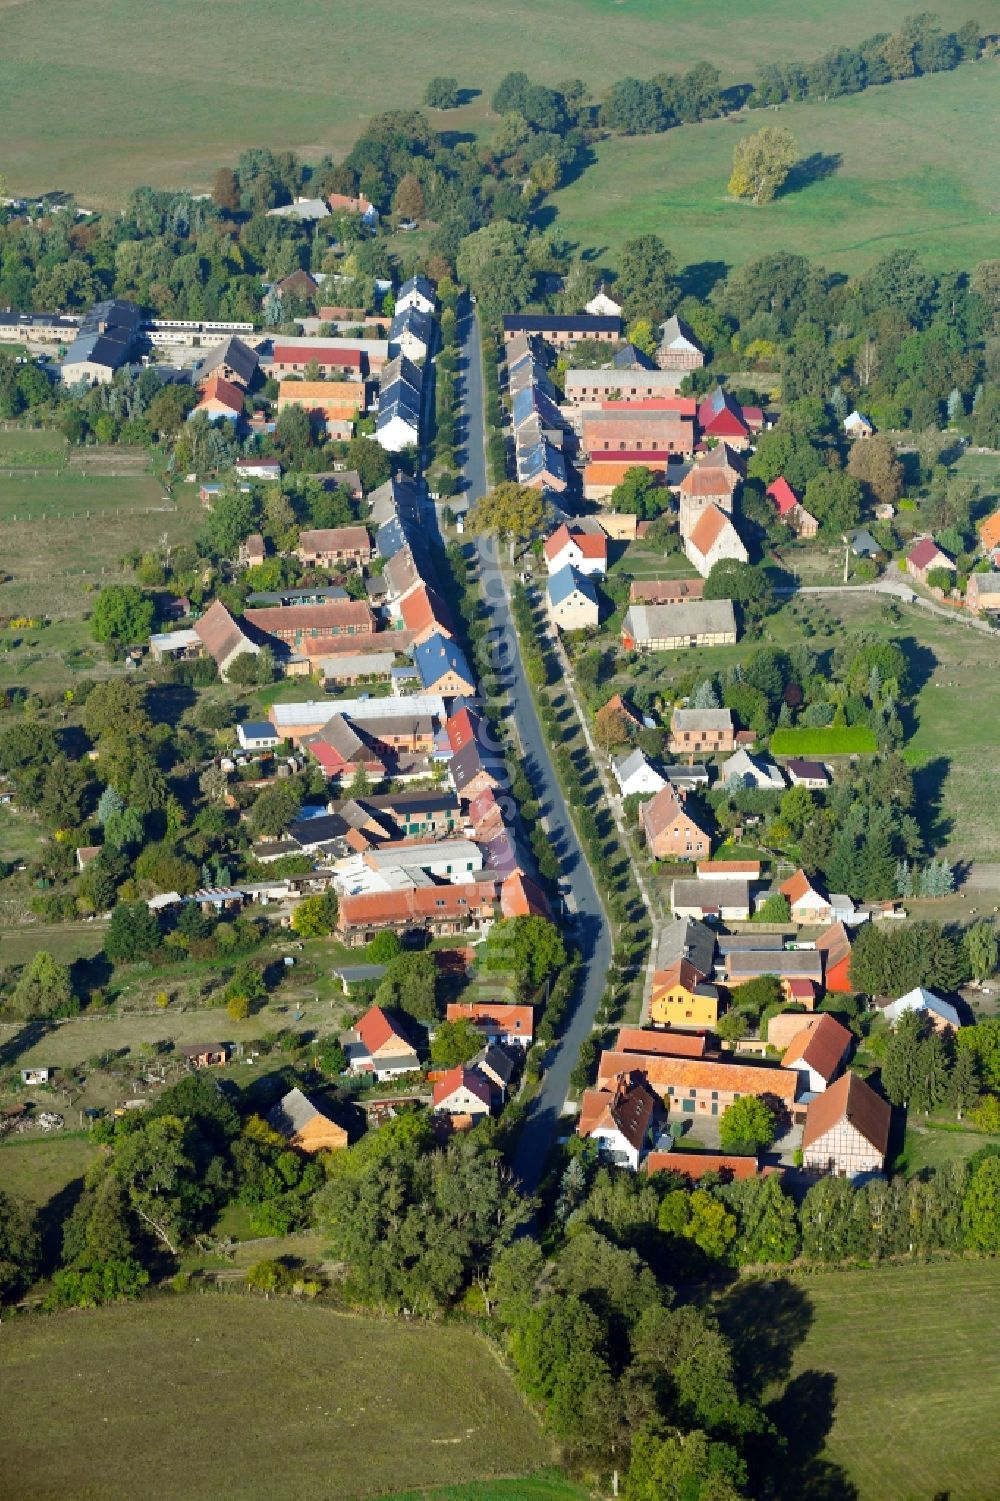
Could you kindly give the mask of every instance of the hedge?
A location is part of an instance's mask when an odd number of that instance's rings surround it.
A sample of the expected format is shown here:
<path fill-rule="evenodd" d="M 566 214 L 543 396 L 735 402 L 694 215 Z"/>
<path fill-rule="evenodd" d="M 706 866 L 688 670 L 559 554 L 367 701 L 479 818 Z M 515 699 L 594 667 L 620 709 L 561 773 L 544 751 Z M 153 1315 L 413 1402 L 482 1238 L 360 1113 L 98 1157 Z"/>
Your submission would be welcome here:
<path fill-rule="evenodd" d="M 807 727 L 778 729 L 771 735 L 770 748 L 772 754 L 790 756 L 812 756 L 862 754 L 874 754 L 878 748 L 875 734 L 867 725 L 811 728 Z"/>

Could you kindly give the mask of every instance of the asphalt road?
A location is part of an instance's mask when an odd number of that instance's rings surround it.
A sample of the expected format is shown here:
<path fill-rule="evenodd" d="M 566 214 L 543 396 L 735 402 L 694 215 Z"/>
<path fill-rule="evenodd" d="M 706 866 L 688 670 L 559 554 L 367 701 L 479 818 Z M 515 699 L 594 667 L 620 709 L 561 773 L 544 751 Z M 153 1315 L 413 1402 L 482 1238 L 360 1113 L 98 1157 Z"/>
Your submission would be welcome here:
<path fill-rule="evenodd" d="M 571 1016 L 559 1041 L 550 1048 L 540 1087 L 532 1103 L 518 1142 L 514 1165 L 517 1176 L 529 1194 L 537 1188 L 547 1154 L 559 1133 L 559 1120 L 568 1092 L 570 1075 L 583 1040 L 590 1034 L 605 985 L 612 954 L 611 934 L 589 867 L 580 846 L 551 760 L 523 668 L 495 543 L 490 539 L 477 540 L 481 592 L 490 615 L 487 657 L 474 665 L 481 676 L 491 672 L 506 691 L 522 749 L 522 761 L 538 795 L 546 828 L 560 861 L 577 909 L 571 937 L 584 956 L 583 978 Z M 468 504 L 486 492 L 485 427 L 479 324 L 473 315 L 461 324 L 462 348 L 457 390 L 460 411 L 457 429 Z"/>

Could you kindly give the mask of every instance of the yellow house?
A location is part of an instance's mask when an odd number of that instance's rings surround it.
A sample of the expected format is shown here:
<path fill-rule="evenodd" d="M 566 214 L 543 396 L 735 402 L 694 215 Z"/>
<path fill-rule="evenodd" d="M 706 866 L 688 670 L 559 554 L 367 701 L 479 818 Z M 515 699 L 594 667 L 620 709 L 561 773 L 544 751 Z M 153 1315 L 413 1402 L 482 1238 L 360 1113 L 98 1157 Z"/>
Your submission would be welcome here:
<path fill-rule="evenodd" d="M 719 1009 L 719 996 L 716 988 L 702 980 L 694 966 L 688 960 L 682 959 L 667 969 L 655 972 L 653 978 L 650 1007 L 650 1019 L 653 1024 L 683 1028 L 714 1027 L 718 1021 Z"/>

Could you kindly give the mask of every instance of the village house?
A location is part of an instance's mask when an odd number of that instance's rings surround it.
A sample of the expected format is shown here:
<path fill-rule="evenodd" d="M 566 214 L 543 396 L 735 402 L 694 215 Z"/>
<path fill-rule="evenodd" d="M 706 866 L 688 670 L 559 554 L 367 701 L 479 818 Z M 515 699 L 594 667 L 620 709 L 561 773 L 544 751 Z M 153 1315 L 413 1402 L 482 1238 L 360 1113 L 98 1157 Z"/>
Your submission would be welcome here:
<path fill-rule="evenodd" d="M 907 573 L 929 587 L 929 575 L 933 570 L 944 569 L 955 575 L 956 570 L 954 561 L 937 546 L 932 537 L 924 537 L 915 543 L 906 555 L 905 564 Z"/>
<path fill-rule="evenodd" d="M 594 630 L 599 625 L 600 611 L 599 599 L 590 577 L 568 564 L 548 578 L 546 589 L 546 606 L 548 614 L 554 625 L 561 631 Z"/>
<path fill-rule="evenodd" d="M 692 1183 L 697 1183 L 708 1174 L 717 1175 L 723 1183 L 751 1179 L 761 1175 L 756 1157 L 709 1153 L 698 1151 L 651 1151 L 647 1156 L 644 1165 L 646 1172 L 650 1174 L 662 1171 L 680 1174 Z"/>
<path fill-rule="evenodd" d="M 192 410 L 190 417 L 203 412 L 213 423 L 222 420 L 236 424 L 242 419 L 244 412 L 244 393 L 242 388 L 226 380 L 221 375 L 213 375 L 204 384 L 199 402 Z"/>
<path fill-rule="evenodd" d="M 698 409 L 697 422 L 703 439 L 713 438 L 724 440 L 736 449 L 744 449 L 750 445 L 753 434 L 763 426 L 763 414 L 759 409 L 750 407 L 743 408 L 732 394 L 717 386 L 714 391 L 704 397 Z"/>
<path fill-rule="evenodd" d="M 672 458 L 691 458 L 694 447 L 694 420 L 671 409 L 645 409 L 623 406 L 584 414 L 581 431 L 581 450 L 592 459 L 603 454 L 619 457 L 637 455 L 655 455 L 666 461 Z"/>
<path fill-rule="evenodd" d="M 785 1050 L 782 1060 L 782 1067 L 796 1072 L 799 1078 L 802 1093 L 821 1093 L 829 1086 L 839 1071 L 852 1046 L 852 1033 L 831 1015 L 824 1013 L 804 1019 L 802 1027 Z"/>
<path fill-rule="evenodd" d="M 201 386 L 211 375 L 218 375 L 228 382 L 246 389 L 251 385 L 260 363 L 257 352 L 236 335 L 232 335 L 208 351 L 192 373 L 192 385 Z"/>
<path fill-rule="evenodd" d="M 875 431 L 874 426 L 870 419 L 855 408 L 843 421 L 843 429 L 847 437 L 852 440 L 871 436 Z"/>
<path fill-rule="evenodd" d="M 247 721 L 238 724 L 236 730 L 238 742 L 242 749 L 253 752 L 275 750 L 281 743 L 280 738 L 272 725 L 267 721 Z"/>
<path fill-rule="evenodd" d="M 275 343 L 269 369 L 271 376 L 278 379 L 287 375 L 301 375 L 307 367 L 316 366 L 327 378 L 362 383 L 365 377 L 367 361 L 364 352 L 357 345 L 322 342 L 313 340 L 294 343 L 279 341 Z"/>
<path fill-rule="evenodd" d="M 215 662 L 221 678 L 225 679 L 232 664 L 242 654 L 259 654 L 260 646 L 248 636 L 220 600 L 215 600 L 193 628 L 205 651 Z"/>
<path fill-rule="evenodd" d="M 830 900 L 817 890 L 801 868 L 779 886 L 779 892 L 788 899 L 792 921 L 799 924 L 824 924 L 833 921 L 833 911 Z"/>
<path fill-rule="evenodd" d="M 508 775 L 502 754 L 480 744 L 478 738 L 469 741 L 453 754 L 448 763 L 448 772 L 457 795 L 462 802 L 471 802 L 486 790 L 493 790 L 507 783 Z"/>
<path fill-rule="evenodd" d="M 280 382 L 277 403 L 278 414 L 292 407 L 298 407 L 322 419 L 331 435 L 335 424 L 351 424 L 366 411 L 366 387 L 363 383 L 348 381 L 322 381 L 289 380 Z"/>
<path fill-rule="evenodd" d="M 674 920 L 665 925 L 661 932 L 654 961 L 650 997 L 650 1020 L 654 1025 L 687 1028 L 712 1028 L 719 1018 L 719 995 L 715 987 L 707 982 L 714 964 L 715 938 L 710 929 L 701 923 L 674 915 Z"/>
<path fill-rule="evenodd" d="M 683 410 L 683 398 L 675 398 L 676 387 L 681 377 L 666 371 L 645 369 L 570 369 L 564 373 L 565 403 L 572 408 L 597 407 L 604 401 L 616 399 L 635 401 L 660 399 L 671 401 L 675 410 Z"/>
<path fill-rule="evenodd" d="M 475 697 L 476 684 L 460 646 L 437 633 L 418 646 L 414 653 L 414 660 L 423 691 L 439 694 L 444 698 Z"/>
<path fill-rule="evenodd" d="M 891 1117 L 890 1105 L 854 1072 L 848 1072 L 808 1104 L 802 1142 L 803 1167 L 821 1174 L 833 1174 L 857 1182 L 883 1171 L 887 1152 Z"/>
<path fill-rule="evenodd" d="M 585 305 L 584 311 L 589 314 L 620 318 L 623 310 L 621 305 L 607 293 L 603 283 L 596 293 Z"/>
<path fill-rule="evenodd" d="M 806 995 L 812 997 L 823 985 L 823 955 L 815 949 L 779 947 L 773 950 L 733 946 L 723 957 L 723 975 L 726 985 L 731 989 L 767 974 L 773 976 L 781 982 L 783 989 L 792 982 L 805 982 L 810 988 Z M 806 1004 L 806 996 L 801 995 L 797 998 Z M 793 998 L 785 992 L 787 1000 Z"/>
<path fill-rule="evenodd" d="M 843 994 L 852 993 L 854 988 L 851 982 L 849 973 L 852 945 L 847 930 L 841 921 L 833 924 L 816 938 L 816 949 L 823 955 L 824 965 L 823 984 L 828 992 Z"/>
<path fill-rule="evenodd" d="M 284 1095 L 267 1116 L 267 1124 L 286 1139 L 291 1146 L 307 1153 L 343 1150 L 348 1144 L 348 1132 L 314 1105 L 297 1086 Z"/>
<path fill-rule="evenodd" d="M 655 859 L 664 860 L 688 860 L 709 855 L 711 848 L 710 837 L 688 810 L 684 792 L 667 784 L 640 808 L 640 818 L 648 848 Z"/>
<path fill-rule="evenodd" d="M 419 443 L 420 438 L 423 394 L 423 371 L 405 356 L 397 355 L 383 372 L 377 407 L 376 428 L 376 439 L 387 452 L 397 452 Z"/>
<path fill-rule="evenodd" d="M 379 221 L 379 212 L 371 201 L 363 193 L 355 196 L 338 193 L 333 193 L 328 196 L 327 201 L 332 213 L 349 213 L 358 215 L 367 228 L 376 228 Z"/>
<path fill-rule="evenodd" d="M 517 1071 L 517 1058 L 500 1045 L 489 1044 L 469 1061 L 469 1067 L 475 1072 L 483 1076 L 492 1087 L 494 1099 L 504 1099 Z"/>
<path fill-rule="evenodd" d="M 719 767 L 719 782 L 721 786 L 734 786 L 762 791 L 783 791 L 785 787 L 784 777 L 776 765 L 760 757 L 755 757 L 743 747 Z"/>
<path fill-rule="evenodd" d="M 296 556 L 303 565 L 330 568 L 346 563 L 359 567 L 370 560 L 373 551 L 369 534 L 366 527 L 359 525 L 349 525 L 335 528 L 304 530 L 299 534 Z"/>
<path fill-rule="evenodd" d="M 201 1043 L 194 1045 L 182 1045 L 178 1050 L 181 1055 L 193 1069 L 216 1067 L 223 1067 L 228 1063 L 231 1049 L 227 1043 Z"/>
<path fill-rule="evenodd" d="M 261 533 L 251 533 L 240 543 L 238 561 L 240 566 L 248 568 L 260 566 L 266 559 L 266 544 Z"/>
<path fill-rule="evenodd" d="M 757 860 L 744 860 L 706 859 L 698 862 L 696 866 L 696 874 L 699 879 L 721 880 L 726 879 L 755 881 L 759 880 L 761 872 L 761 862 Z"/>
<path fill-rule="evenodd" d="M 435 1083 L 433 1090 L 432 1108 L 435 1113 L 478 1119 L 490 1115 L 492 1111 L 494 1088 L 489 1079 L 475 1066 L 460 1065 L 446 1071 Z"/>
<path fill-rule="evenodd" d="M 344 1048 L 351 1073 L 372 1074 L 379 1083 L 420 1069 L 419 1059 L 403 1023 L 394 1014 L 374 1004 L 356 1023 L 352 1035 Z"/>
<path fill-rule="evenodd" d="M 984 551 L 987 555 L 991 555 L 995 550 L 1000 549 L 1000 506 L 979 524 L 978 531 L 981 544 Z"/>
<path fill-rule="evenodd" d="M 888 1026 L 894 1026 L 906 1012 L 913 1011 L 925 1018 L 934 1031 L 944 1034 L 954 1033 L 961 1024 L 961 1019 L 955 1007 L 924 987 L 916 987 L 897 999 L 878 1006 Z"/>
<path fill-rule="evenodd" d="M 500 887 L 500 901 L 501 917 L 506 918 L 525 916 L 540 916 L 552 921 L 552 911 L 544 892 L 538 884 L 518 868 L 511 871 L 503 880 Z"/>
<path fill-rule="evenodd" d="M 60 379 L 64 385 L 73 386 L 85 381 L 88 385 L 111 383 L 116 372 L 126 366 L 135 355 L 142 322 L 142 311 L 135 303 L 121 299 L 106 299 L 93 304 L 81 320 L 60 368 Z M 70 330 L 66 328 L 60 330 L 61 339 L 68 339 Z"/>
<path fill-rule="evenodd" d="M 621 319 L 618 315 L 604 316 L 590 314 L 554 315 L 520 314 L 503 317 L 503 334 L 505 345 L 521 334 L 541 339 L 557 348 L 568 348 L 583 340 L 611 343 L 619 341 L 621 333 Z"/>
<path fill-rule="evenodd" d="M 660 605 L 681 603 L 690 600 L 702 600 L 705 584 L 704 578 L 695 579 L 660 579 L 632 580 L 629 599 L 630 604 Z"/>
<path fill-rule="evenodd" d="M 738 639 L 733 603 L 727 599 L 714 600 L 692 599 L 677 604 L 659 605 L 630 605 L 622 622 L 621 633 L 624 650 L 642 653 L 721 645 L 734 645 Z"/>
<path fill-rule="evenodd" d="M 800 501 L 784 476 L 780 476 L 767 487 L 766 494 L 774 502 L 779 518 L 790 526 L 801 536 L 805 538 L 815 537 L 819 528 L 818 520 L 803 508 Z"/>
<path fill-rule="evenodd" d="M 543 552 L 549 575 L 554 575 L 570 564 L 583 575 L 604 575 L 607 569 L 608 555 L 607 538 L 603 531 L 593 532 L 570 527 L 563 523 L 549 536 L 544 545 Z"/>
<path fill-rule="evenodd" d="M 294 648 L 300 648 L 307 639 L 316 640 L 344 635 L 372 635 L 376 626 L 370 605 L 365 600 L 332 600 L 319 605 L 254 608 L 245 609 L 244 620 L 252 627 Z"/>
<path fill-rule="evenodd" d="M 706 579 L 714 567 L 721 560 L 730 560 L 745 563 L 749 561 L 749 554 L 731 518 L 715 504 L 710 504 L 698 518 L 689 534 L 683 537 L 684 552 L 690 563 Z"/>
<path fill-rule="evenodd" d="M 389 337 L 390 356 L 401 354 L 408 359 L 418 363 L 426 359 L 433 336 L 433 319 L 413 303 L 409 303 L 402 309 L 397 309 L 390 324 Z"/>
<path fill-rule="evenodd" d="M 344 942 L 353 947 L 364 946 L 380 931 L 392 931 L 398 934 L 422 929 L 434 936 L 449 936 L 471 932 L 485 932 L 492 925 L 495 914 L 495 882 L 492 878 L 455 885 L 435 885 L 408 887 L 399 890 L 347 894 L 341 898 L 338 919 L 338 932 Z"/>
<path fill-rule="evenodd" d="M 623 798 L 634 795 L 651 796 L 666 786 L 665 779 L 648 760 L 641 749 L 636 748 L 621 756 L 613 758 L 611 762 L 611 769 Z"/>
<path fill-rule="evenodd" d="M 409 590 L 399 601 L 399 615 L 405 629 L 410 632 L 412 647 L 418 646 L 436 634 L 449 639 L 454 636 L 454 627 L 451 615 L 442 599 L 434 589 L 422 583 Z"/>
<path fill-rule="evenodd" d="M 974 614 L 1000 611 L 1000 572 L 993 570 L 986 572 L 974 572 L 969 575 L 966 593 L 966 606 Z"/>
<path fill-rule="evenodd" d="M 659 1100 L 642 1075 L 638 1074 L 632 1078 L 618 1078 L 611 1089 L 587 1089 L 581 1099 L 577 1134 L 596 1143 L 599 1156 L 634 1172 L 638 1170 L 647 1147 L 653 1138 L 659 1111 Z"/>
<path fill-rule="evenodd" d="M 672 883 L 671 905 L 675 915 L 700 919 L 710 918 L 725 921 L 746 921 L 750 914 L 750 881 L 734 879 L 706 880 L 677 879 Z"/>
<path fill-rule="evenodd" d="M 585 499 L 603 503 L 611 497 L 615 488 L 623 481 L 630 468 L 642 468 L 647 470 L 658 484 L 666 484 L 668 455 L 662 452 L 633 451 L 625 454 L 601 453 L 586 463 L 583 475 L 583 490 Z"/>
<path fill-rule="evenodd" d="M 661 370 L 668 371 L 686 372 L 704 367 L 705 353 L 689 325 L 674 314 L 660 325 L 660 340 L 656 353 L 656 363 Z"/>
<path fill-rule="evenodd" d="M 621 1026 L 615 1040 L 612 1051 L 645 1054 L 656 1056 L 703 1057 L 708 1050 L 709 1039 L 703 1032 L 692 1033 L 658 1030 L 651 1027 Z"/>
<path fill-rule="evenodd" d="M 643 1074 L 660 1099 L 682 1120 L 688 1116 L 720 1117 L 735 1100 L 749 1095 L 762 1099 L 775 1113 L 779 1120 L 786 1119 L 793 1113 L 798 1089 L 798 1075 L 780 1067 L 692 1058 L 623 1054 L 604 1052 L 598 1066 L 598 1088 L 609 1089 L 620 1078 L 637 1072 Z"/>
<path fill-rule="evenodd" d="M 784 762 L 784 769 L 792 786 L 802 786 L 810 790 L 822 790 L 830 786 L 831 776 L 825 765 L 821 762 L 799 758 L 792 758 Z"/>
<path fill-rule="evenodd" d="M 362 770 L 371 781 L 379 782 L 385 774 L 386 766 L 382 757 L 372 745 L 365 730 L 355 727 L 344 715 L 334 715 L 318 734 L 303 742 L 304 746 L 316 760 L 328 778 L 347 781 Z"/>
<path fill-rule="evenodd" d="M 404 311 L 411 306 L 428 316 L 433 316 L 436 308 L 436 296 L 433 285 L 425 276 L 419 274 L 410 278 L 401 285 L 395 297 L 395 306 L 396 312 Z"/>
<path fill-rule="evenodd" d="M 669 748 L 672 754 L 708 754 L 731 752 L 735 743 L 735 730 L 731 711 L 727 709 L 714 709 L 702 710 L 690 708 L 674 709 L 671 721 Z"/>
<path fill-rule="evenodd" d="M 595 726 L 602 735 L 610 734 L 612 727 L 617 731 L 619 725 L 624 727 L 626 733 L 638 732 L 644 727 L 642 718 L 621 695 L 616 693 L 595 714 Z M 611 745 L 611 739 L 605 742 Z"/>
<path fill-rule="evenodd" d="M 534 1015 L 533 1006 L 518 1004 L 449 1002 L 446 1009 L 446 1019 L 450 1022 L 468 1020 L 488 1043 L 499 1043 L 507 1047 L 517 1047 L 526 1051 L 533 1042 Z"/>

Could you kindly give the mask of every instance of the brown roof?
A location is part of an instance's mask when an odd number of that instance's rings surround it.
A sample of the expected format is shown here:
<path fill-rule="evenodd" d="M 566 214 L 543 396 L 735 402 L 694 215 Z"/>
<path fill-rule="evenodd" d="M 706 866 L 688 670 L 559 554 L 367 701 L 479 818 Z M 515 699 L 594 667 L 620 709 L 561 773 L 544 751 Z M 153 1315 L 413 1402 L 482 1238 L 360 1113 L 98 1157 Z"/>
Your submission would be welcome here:
<path fill-rule="evenodd" d="M 732 525 L 728 516 L 714 504 L 708 506 L 699 518 L 690 534 L 689 539 L 693 547 L 703 556 L 707 555 L 726 528 Z"/>
<path fill-rule="evenodd" d="M 824 1092 L 816 1096 L 808 1105 L 802 1143 L 804 1151 L 841 1122 L 848 1121 L 883 1157 L 887 1149 L 892 1109 L 860 1076 L 852 1072 L 847 1072 Z"/>
<path fill-rule="evenodd" d="M 448 611 L 442 600 L 435 591 L 422 584 L 404 596 L 400 605 L 400 611 L 405 627 L 417 634 L 432 626 L 438 629 L 444 634 L 451 636 L 453 632 Z"/>
<path fill-rule="evenodd" d="M 626 1026 L 622 1026 L 615 1041 L 615 1051 L 654 1055 L 701 1057 L 706 1052 L 707 1042 L 706 1036 Z"/>
<path fill-rule="evenodd" d="M 491 880 L 449 885 L 423 887 L 386 892 L 370 892 L 342 896 L 340 904 L 340 926 L 344 928 L 412 921 L 416 923 L 438 919 L 456 919 L 470 916 L 484 906 L 493 904 L 495 897 L 495 883 Z"/>
<path fill-rule="evenodd" d="M 837 922 L 823 931 L 815 940 L 815 947 L 826 955 L 826 965 L 828 969 L 851 955 L 852 949 L 851 941 L 843 922 Z"/>
<path fill-rule="evenodd" d="M 220 665 L 224 664 L 238 647 L 248 639 L 235 619 L 220 600 L 216 600 L 195 624 L 194 629 L 209 655 Z"/>
<path fill-rule="evenodd" d="M 698 876 L 708 878 L 721 875 L 739 875 L 757 879 L 760 874 L 761 865 L 760 861 L 747 860 L 707 860 L 699 862 L 696 867 Z"/>
<path fill-rule="evenodd" d="M 490 1025 L 511 1035 L 523 1036 L 530 1040 L 533 1035 L 534 1011 L 532 1006 L 500 1003 L 473 1003 L 449 1002 L 446 1009 L 446 1018 L 449 1022 L 465 1019 L 477 1024 Z"/>
<path fill-rule="evenodd" d="M 699 461 L 699 467 L 704 468 L 714 468 L 718 467 L 728 469 L 741 477 L 745 476 L 747 467 L 744 458 L 726 442 L 720 442 L 714 449 L 710 449 Z"/>
<path fill-rule="evenodd" d="M 374 1005 L 355 1023 L 355 1030 L 360 1040 L 369 1053 L 373 1055 L 390 1042 L 401 1043 L 408 1051 L 412 1046 L 408 1039 L 385 1011 L 381 1007 Z"/>
<path fill-rule="evenodd" d="M 665 579 L 633 580 L 630 589 L 630 603 L 658 604 L 678 602 L 691 599 L 702 599 L 706 580 L 699 578 L 693 579 Z"/>
<path fill-rule="evenodd" d="M 671 784 L 667 784 L 646 803 L 642 806 L 642 819 L 647 832 L 654 837 L 670 827 L 681 817 L 704 834 L 708 833 L 687 808 L 684 801 Z"/>
<path fill-rule="evenodd" d="M 551 918 L 551 910 L 544 893 L 536 883 L 519 870 L 514 870 L 502 882 L 500 890 L 501 915 L 505 918 L 536 915 Z"/>
<path fill-rule="evenodd" d="M 244 392 L 240 387 L 218 375 L 213 375 L 203 384 L 200 405 L 204 405 L 216 401 L 238 413 L 243 412 L 244 400 Z"/>
<path fill-rule="evenodd" d="M 245 618 L 258 629 L 270 634 L 278 634 L 284 631 L 314 630 L 332 633 L 353 627 L 355 631 L 367 634 L 374 630 L 374 618 L 370 605 L 365 601 L 347 599 L 330 601 L 319 605 L 294 605 L 250 609 L 245 612 Z"/>
<path fill-rule="evenodd" d="M 292 345 L 276 343 L 273 352 L 273 360 L 276 365 L 305 365 L 314 361 L 321 366 L 325 365 L 347 367 L 361 369 L 363 356 L 362 351 L 356 348 L 341 348 L 328 344 L 318 343 L 307 345 Z"/>
<path fill-rule="evenodd" d="M 679 1173 L 695 1181 L 710 1173 L 716 1173 L 735 1180 L 742 1180 L 758 1176 L 759 1169 L 756 1157 L 691 1152 L 657 1151 L 649 1154 L 644 1165 L 646 1172 L 671 1171 Z"/>
<path fill-rule="evenodd" d="M 685 495 L 700 497 L 717 495 L 729 498 L 732 494 L 737 477 L 725 468 L 696 465 L 684 476 L 679 486 L 680 492 Z"/>
<path fill-rule="evenodd" d="M 669 1086 L 758 1095 L 773 1095 L 790 1105 L 794 1102 L 798 1083 L 797 1076 L 780 1068 L 696 1059 L 612 1052 L 606 1051 L 601 1055 L 597 1082 L 602 1085 L 622 1075 L 638 1070 L 645 1074 L 651 1086 L 661 1093 Z"/>
<path fill-rule="evenodd" d="M 809 1018 L 805 1021 L 801 1031 L 793 1038 L 782 1059 L 782 1066 L 791 1067 L 800 1062 L 813 1069 L 828 1083 L 832 1079 L 851 1044 L 852 1038 L 850 1031 L 829 1014 L 824 1013 Z"/>
<path fill-rule="evenodd" d="M 435 1107 L 441 1104 L 459 1089 L 463 1087 L 473 1094 L 489 1108 L 492 1102 L 492 1089 L 488 1080 L 476 1067 L 460 1065 L 449 1070 L 435 1082 L 433 1090 L 433 1103 Z"/>
<path fill-rule="evenodd" d="M 642 1076 L 638 1075 L 630 1079 L 619 1081 L 613 1090 L 588 1089 L 582 1097 L 577 1130 L 579 1135 L 587 1136 L 600 1126 L 609 1126 L 619 1131 L 636 1151 L 641 1150 L 658 1103 L 656 1095 Z"/>
<path fill-rule="evenodd" d="M 803 870 L 800 869 L 782 883 L 779 888 L 780 893 L 786 896 L 791 904 L 800 900 L 811 892 L 815 894 L 815 889 Z"/>
<path fill-rule="evenodd" d="M 371 544 L 368 532 L 366 527 L 358 525 L 333 528 L 308 530 L 301 532 L 299 538 L 299 548 L 314 552 L 358 551 L 371 553 Z"/>

